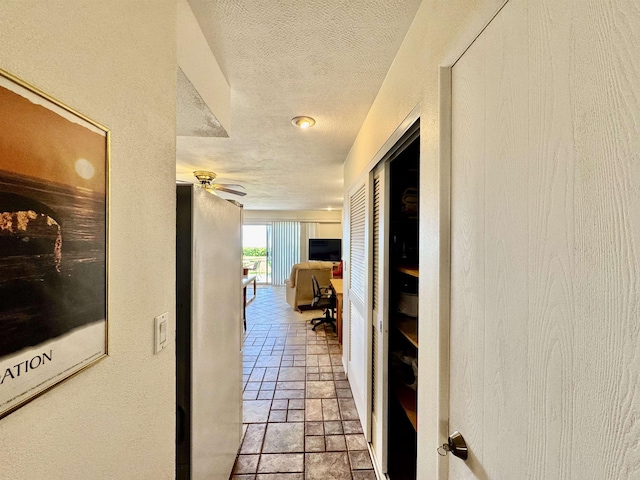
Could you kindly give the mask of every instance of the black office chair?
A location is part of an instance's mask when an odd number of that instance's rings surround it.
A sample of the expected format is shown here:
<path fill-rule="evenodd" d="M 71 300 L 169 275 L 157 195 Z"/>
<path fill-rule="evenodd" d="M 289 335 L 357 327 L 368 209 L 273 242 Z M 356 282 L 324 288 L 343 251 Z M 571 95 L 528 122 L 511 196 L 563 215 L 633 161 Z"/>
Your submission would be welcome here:
<path fill-rule="evenodd" d="M 314 297 L 311 306 L 312 308 L 325 310 L 325 316 L 312 319 L 309 323 L 314 324 L 313 330 L 315 331 L 318 326 L 324 324 L 329 324 L 333 327 L 334 333 L 336 330 L 335 319 L 333 313 L 336 307 L 336 297 L 333 291 L 330 287 L 320 287 L 319 283 L 314 275 L 312 275 L 312 284 Z"/>

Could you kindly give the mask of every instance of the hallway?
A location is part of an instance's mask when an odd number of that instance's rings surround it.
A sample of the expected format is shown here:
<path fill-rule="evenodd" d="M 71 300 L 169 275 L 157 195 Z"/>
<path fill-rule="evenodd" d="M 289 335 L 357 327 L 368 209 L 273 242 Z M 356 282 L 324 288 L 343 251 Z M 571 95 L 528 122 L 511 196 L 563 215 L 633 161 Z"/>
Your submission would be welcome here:
<path fill-rule="evenodd" d="M 286 302 L 284 287 L 266 287 L 258 289 L 257 297 L 247 308 L 247 330 L 244 341 L 243 385 L 245 435 L 231 480 L 376 480 L 358 416 L 341 360 L 341 348 L 331 328 L 326 331 L 320 326 L 314 333 L 308 320 L 321 315 L 321 311 L 313 310 L 300 313 L 293 311 Z"/>

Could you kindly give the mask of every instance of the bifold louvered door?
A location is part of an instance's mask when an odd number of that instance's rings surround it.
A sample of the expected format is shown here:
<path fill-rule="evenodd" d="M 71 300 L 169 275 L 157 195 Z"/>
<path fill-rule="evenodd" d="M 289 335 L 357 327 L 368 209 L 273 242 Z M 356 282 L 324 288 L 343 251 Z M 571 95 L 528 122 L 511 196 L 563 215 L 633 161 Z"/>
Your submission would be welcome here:
<path fill-rule="evenodd" d="M 388 323 L 387 280 L 387 264 L 388 254 L 387 250 L 388 200 L 388 163 L 384 162 L 374 173 L 373 185 L 372 222 L 373 239 L 372 252 L 372 323 L 371 327 L 372 343 L 371 366 L 371 443 L 374 454 L 374 459 L 380 471 L 386 472 L 388 405 L 387 373 Z"/>
<path fill-rule="evenodd" d="M 352 189 L 349 196 L 349 244 L 348 283 L 347 296 L 345 304 L 345 316 L 347 320 L 348 334 L 347 371 L 356 407 L 366 436 L 370 440 L 371 396 L 371 347 L 370 283 L 371 268 L 370 255 L 371 251 L 370 244 L 372 239 L 370 233 L 370 206 L 371 202 L 370 187 L 370 181 L 368 177 L 364 182 Z"/>

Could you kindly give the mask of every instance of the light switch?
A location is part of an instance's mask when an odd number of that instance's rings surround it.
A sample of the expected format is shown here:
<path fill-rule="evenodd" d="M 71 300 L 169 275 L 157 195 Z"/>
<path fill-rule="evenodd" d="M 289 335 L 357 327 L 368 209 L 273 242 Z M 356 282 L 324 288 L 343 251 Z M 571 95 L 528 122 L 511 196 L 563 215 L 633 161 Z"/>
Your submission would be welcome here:
<path fill-rule="evenodd" d="M 154 318 L 155 344 L 155 354 L 157 354 L 163 349 L 167 346 L 168 312 L 166 312 Z"/>

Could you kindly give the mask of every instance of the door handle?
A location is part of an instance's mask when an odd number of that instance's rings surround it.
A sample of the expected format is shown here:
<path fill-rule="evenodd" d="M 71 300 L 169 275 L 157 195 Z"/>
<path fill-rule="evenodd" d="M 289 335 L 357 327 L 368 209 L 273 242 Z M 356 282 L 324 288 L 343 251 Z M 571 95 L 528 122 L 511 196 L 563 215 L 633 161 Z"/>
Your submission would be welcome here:
<path fill-rule="evenodd" d="M 438 453 L 442 456 L 446 456 L 447 452 L 451 452 L 455 456 L 464 460 L 468 460 L 468 448 L 464 439 L 460 432 L 454 431 L 448 438 L 447 442 L 438 448 Z M 441 448 L 445 453 L 440 453 Z"/>

